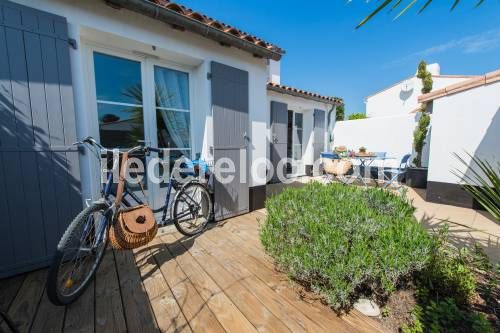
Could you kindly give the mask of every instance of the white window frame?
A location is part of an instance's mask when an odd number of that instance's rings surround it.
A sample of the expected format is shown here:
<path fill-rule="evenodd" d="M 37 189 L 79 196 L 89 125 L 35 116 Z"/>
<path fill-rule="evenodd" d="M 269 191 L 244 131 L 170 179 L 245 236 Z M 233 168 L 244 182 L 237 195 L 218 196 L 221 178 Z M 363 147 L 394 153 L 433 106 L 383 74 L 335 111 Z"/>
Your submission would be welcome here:
<path fill-rule="evenodd" d="M 193 126 L 193 109 L 195 105 L 193 80 L 195 77 L 193 68 L 187 66 L 183 66 L 165 59 L 158 59 L 140 55 L 128 49 L 119 48 L 87 40 L 82 39 L 81 45 L 82 49 L 82 56 L 88 113 L 87 124 L 88 134 L 100 142 L 100 137 L 96 90 L 95 77 L 94 54 L 95 52 L 139 62 L 141 73 L 141 81 L 143 93 L 143 106 L 144 139 L 147 145 L 154 147 L 158 147 L 156 127 L 156 109 L 154 91 L 154 65 L 184 72 L 188 74 L 190 115 L 190 147 L 183 150 L 189 150 L 190 154 L 189 158 L 193 158 L 193 150 L 194 134 L 192 130 Z M 100 167 L 99 163 L 90 161 L 90 165 L 91 179 L 91 193 L 97 194 L 101 191 L 100 176 Z M 148 182 L 148 187 L 151 191 L 149 197 L 153 203 L 158 190 L 154 184 Z M 162 148 L 162 150 L 181 150 L 178 148 Z M 148 112 L 152 112 L 152 115 L 147 115 Z"/>

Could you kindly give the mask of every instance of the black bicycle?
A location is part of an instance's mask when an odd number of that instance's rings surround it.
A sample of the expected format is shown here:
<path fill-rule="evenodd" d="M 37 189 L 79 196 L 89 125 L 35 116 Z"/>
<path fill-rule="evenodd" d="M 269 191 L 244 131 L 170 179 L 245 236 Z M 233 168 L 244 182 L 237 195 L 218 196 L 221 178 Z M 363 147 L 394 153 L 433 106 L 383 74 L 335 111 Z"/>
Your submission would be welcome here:
<path fill-rule="evenodd" d="M 116 188 L 113 181 L 113 170 L 119 166 L 119 158 L 113 158 L 113 169 L 107 173 L 107 180 L 103 187 L 100 198 L 81 211 L 69 225 L 58 244 L 52 265 L 50 269 L 47 281 L 47 291 L 50 301 L 57 305 L 66 305 L 75 301 L 84 291 L 91 281 L 103 258 L 108 241 L 108 231 L 111 224 L 115 223 L 117 214 L 116 203 Z M 195 169 L 189 172 L 184 172 L 185 181 L 178 181 L 174 179 L 174 171 L 170 176 L 165 199 L 165 205 L 154 212 L 162 212 L 162 220 L 155 222 L 162 226 L 172 223 L 183 235 L 192 236 L 202 232 L 213 215 L 213 204 L 208 185 L 199 181 L 198 174 Z M 110 157 L 114 151 L 103 147 L 90 136 L 74 144 L 87 147 L 98 157 L 106 156 Z M 130 188 L 124 180 L 120 178 L 119 182 L 124 182 L 124 194 L 120 202 L 126 207 L 131 207 L 144 203 Z M 122 160 L 132 154 L 139 153 L 147 155 L 151 152 L 161 153 L 160 149 L 144 146 L 137 146 L 129 150 L 120 152 L 120 156 Z M 175 199 L 171 200 L 172 190 L 175 190 Z"/>

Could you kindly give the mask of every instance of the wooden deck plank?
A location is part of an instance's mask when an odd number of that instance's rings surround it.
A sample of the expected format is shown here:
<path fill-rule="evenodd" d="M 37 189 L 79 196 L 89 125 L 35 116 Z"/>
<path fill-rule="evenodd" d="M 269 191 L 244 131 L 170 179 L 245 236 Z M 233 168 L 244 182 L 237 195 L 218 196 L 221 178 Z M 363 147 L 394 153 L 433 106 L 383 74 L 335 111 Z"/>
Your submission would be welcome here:
<path fill-rule="evenodd" d="M 224 224 L 221 228 L 216 227 L 206 232 L 207 239 L 214 241 L 216 247 L 225 247 L 224 256 L 229 256 L 229 260 L 234 263 L 245 259 L 243 267 L 251 271 L 270 287 L 278 293 L 284 296 L 306 315 L 319 323 L 325 323 L 336 317 L 333 311 L 319 302 L 313 302 L 311 303 L 302 301 L 298 293 L 293 290 L 293 286 L 284 275 L 279 273 L 274 270 L 274 265 L 270 263 L 270 257 L 263 250 L 259 240 L 257 245 L 255 239 L 240 237 L 240 233 L 235 233 L 227 230 L 229 229 L 233 230 L 239 227 L 235 220 Z M 350 314 L 345 315 L 341 317 L 343 321 L 350 324 L 351 331 L 373 331 L 384 332 L 385 330 L 379 323 L 368 317 L 362 315 L 353 309 Z M 235 253 L 239 253 L 237 257 L 231 254 Z"/>
<path fill-rule="evenodd" d="M 16 276 L 1 280 L 0 289 L 0 310 L 7 311 L 11 304 L 21 287 L 25 278 L 26 278 L 26 274 Z"/>
<path fill-rule="evenodd" d="M 122 301 L 120 292 L 118 276 L 116 271 L 114 255 L 113 251 L 110 248 L 105 254 L 102 262 L 96 274 L 95 285 L 95 328 L 96 332 L 126 332 L 127 330 Z"/>
<path fill-rule="evenodd" d="M 276 317 L 266 306 L 267 303 L 262 303 L 256 296 L 252 294 L 251 289 L 246 289 L 244 278 L 240 279 L 227 270 L 222 266 L 203 248 L 199 244 L 202 237 L 196 239 L 190 248 L 185 247 L 198 263 L 211 277 L 218 285 L 221 289 L 233 302 L 252 324 L 256 327 L 259 332 L 290 332 L 283 322 Z M 184 244 L 181 240 L 180 245 Z"/>
<path fill-rule="evenodd" d="M 257 235 L 260 230 L 260 226 L 265 222 L 266 214 L 260 211 L 255 211 L 247 214 L 239 216 L 237 220 L 233 221 L 228 226 L 231 230 L 239 228 L 242 228 Z M 386 331 L 384 327 L 378 322 L 362 314 L 354 308 L 350 312 L 342 316 L 342 319 L 349 323 L 353 327 L 371 331 L 382 332 Z M 270 268 L 274 268 L 273 260 L 264 250 L 259 238 L 251 237 L 250 239 L 255 242 L 247 242 L 247 238 L 238 233 L 236 234 L 240 239 L 240 245 L 243 244 L 248 253 L 250 253 L 257 258 L 259 258 L 260 262 Z M 292 288 L 280 288 L 283 292 L 288 293 L 292 292 Z"/>
<path fill-rule="evenodd" d="M 154 314 L 156 318 L 159 329 L 163 332 L 192 332 L 187 321 L 169 287 L 154 258 L 154 254 L 163 249 L 163 245 L 157 245 L 153 244 L 134 250 L 137 265 L 145 288 L 151 303 Z"/>
<path fill-rule="evenodd" d="M 81 298 L 67 308 L 54 306 L 48 301 L 45 291 L 46 271 L 39 271 L 0 281 L 0 307 L 9 308 L 8 313 L 22 332 L 62 332 L 83 332 L 181 332 L 267 332 L 381 332 L 385 331 L 378 322 L 355 311 L 340 317 L 317 299 L 302 298 L 302 289 L 293 283 L 283 274 L 275 270 L 273 258 L 265 252 L 259 238 L 259 230 L 265 216 L 261 213 L 252 213 L 233 218 L 218 224 L 197 237 L 186 238 L 172 233 L 157 237 L 146 248 L 132 251 L 108 251 L 92 283 Z"/>
<path fill-rule="evenodd" d="M 194 286 L 179 266 L 166 247 L 159 238 L 155 238 L 150 245 L 161 245 L 163 250 L 156 251 L 154 255 L 156 261 L 159 266 L 161 271 L 180 307 L 190 326 L 194 332 L 221 333 L 225 331 L 205 302 L 196 290 Z"/>
<path fill-rule="evenodd" d="M 296 306 L 296 299 L 291 301 L 285 295 L 281 295 L 274 290 L 268 285 L 253 274 L 255 273 L 246 267 L 248 263 L 245 258 L 241 253 L 231 251 L 233 248 L 227 239 L 219 238 L 217 244 L 207 236 L 199 239 L 199 243 L 209 252 L 211 252 L 213 257 L 220 261 L 223 266 L 240 278 L 243 283 L 260 299 L 265 303 L 267 307 L 287 325 L 293 332 L 300 331 L 327 332 L 333 329 L 337 332 L 350 332 L 351 328 L 339 319 L 333 318 L 334 314 L 329 312 L 330 317 L 321 317 L 321 321 L 311 319 L 300 308 Z M 225 253 L 227 248 L 231 250 L 226 252 L 238 253 L 237 255 L 229 256 Z"/>
<path fill-rule="evenodd" d="M 94 289 L 95 284 L 93 280 L 82 295 L 73 303 L 67 306 L 63 332 L 68 333 L 94 333 L 94 294 L 95 290 Z"/>
<path fill-rule="evenodd" d="M 142 283 L 140 275 L 134 259 L 132 251 L 114 251 L 117 270 L 127 326 L 128 331 L 133 332 L 157 332 L 159 331 L 148 296 Z"/>
<path fill-rule="evenodd" d="M 201 296 L 203 298 L 226 331 L 231 332 L 258 332 L 256 329 L 217 285 L 210 277 L 196 262 L 189 253 L 186 252 L 184 247 L 176 242 L 172 235 L 165 235 L 160 237 L 167 246 L 168 250 L 191 281 Z"/>
<path fill-rule="evenodd" d="M 61 332 L 63 327 L 65 314 L 66 309 L 65 306 L 57 306 L 51 303 L 48 298 L 47 294 L 45 289 L 40 304 L 31 328 L 31 332 L 34 333 L 41 332 L 39 333 L 54 332 Z"/>
<path fill-rule="evenodd" d="M 29 331 L 31 325 L 44 290 L 47 274 L 47 270 L 38 270 L 27 275 L 20 289 L 12 303 L 7 313 L 17 328 L 21 333 Z"/>

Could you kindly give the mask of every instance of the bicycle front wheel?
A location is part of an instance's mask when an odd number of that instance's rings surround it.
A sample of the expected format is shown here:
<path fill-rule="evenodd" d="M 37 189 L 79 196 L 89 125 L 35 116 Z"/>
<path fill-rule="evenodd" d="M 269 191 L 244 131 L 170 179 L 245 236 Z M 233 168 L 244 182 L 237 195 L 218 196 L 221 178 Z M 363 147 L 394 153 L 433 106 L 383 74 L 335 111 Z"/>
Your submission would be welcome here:
<path fill-rule="evenodd" d="M 103 257 L 106 247 L 108 239 L 107 234 L 107 229 L 109 226 L 108 218 L 105 213 L 107 209 L 107 205 L 103 203 L 95 203 L 85 209 L 79 214 L 75 218 L 70 224 L 59 242 L 49 273 L 47 281 L 47 292 L 49 300 L 56 305 L 66 305 L 75 301 L 84 291 L 89 284 Z"/>
<path fill-rule="evenodd" d="M 192 236 L 197 234 L 204 230 L 211 217 L 212 209 L 213 206 L 210 194 L 205 186 L 197 182 L 191 182 L 181 188 L 176 195 L 171 214 L 175 225 L 179 232 L 187 236 Z"/>

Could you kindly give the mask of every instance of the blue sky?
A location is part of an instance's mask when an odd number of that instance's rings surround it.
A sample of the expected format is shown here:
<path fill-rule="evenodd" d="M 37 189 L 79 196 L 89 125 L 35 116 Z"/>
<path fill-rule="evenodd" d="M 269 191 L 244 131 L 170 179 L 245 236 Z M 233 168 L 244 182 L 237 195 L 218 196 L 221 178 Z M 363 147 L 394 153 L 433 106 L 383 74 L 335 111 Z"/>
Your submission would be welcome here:
<path fill-rule="evenodd" d="M 278 45 L 286 50 L 281 65 L 281 83 L 327 95 L 344 97 L 347 113 L 364 112 L 365 106 L 363 101 L 365 97 L 414 73 L 419 60 L 424 59 L 429 63 L 440 62 L 442 74 L 482 74 L 500 68 L 500 0 L 488 0 L 476 10 L 473 4 L 478 0 L 464 0 L 453 12 L 449 12 L 453 0 L 437 0 L 422 14 L 416 15 L 418 4 L 397 20 L 393 20 L 397 13 L 382 12 L 359 30 L 353 28 L 380 2 L 373 0 L 331 0 L 327 1 L 265 0 L 240 1 L 228 0 L 208 1 L 204 0 L 179 0 L 182 4 Z"/>

